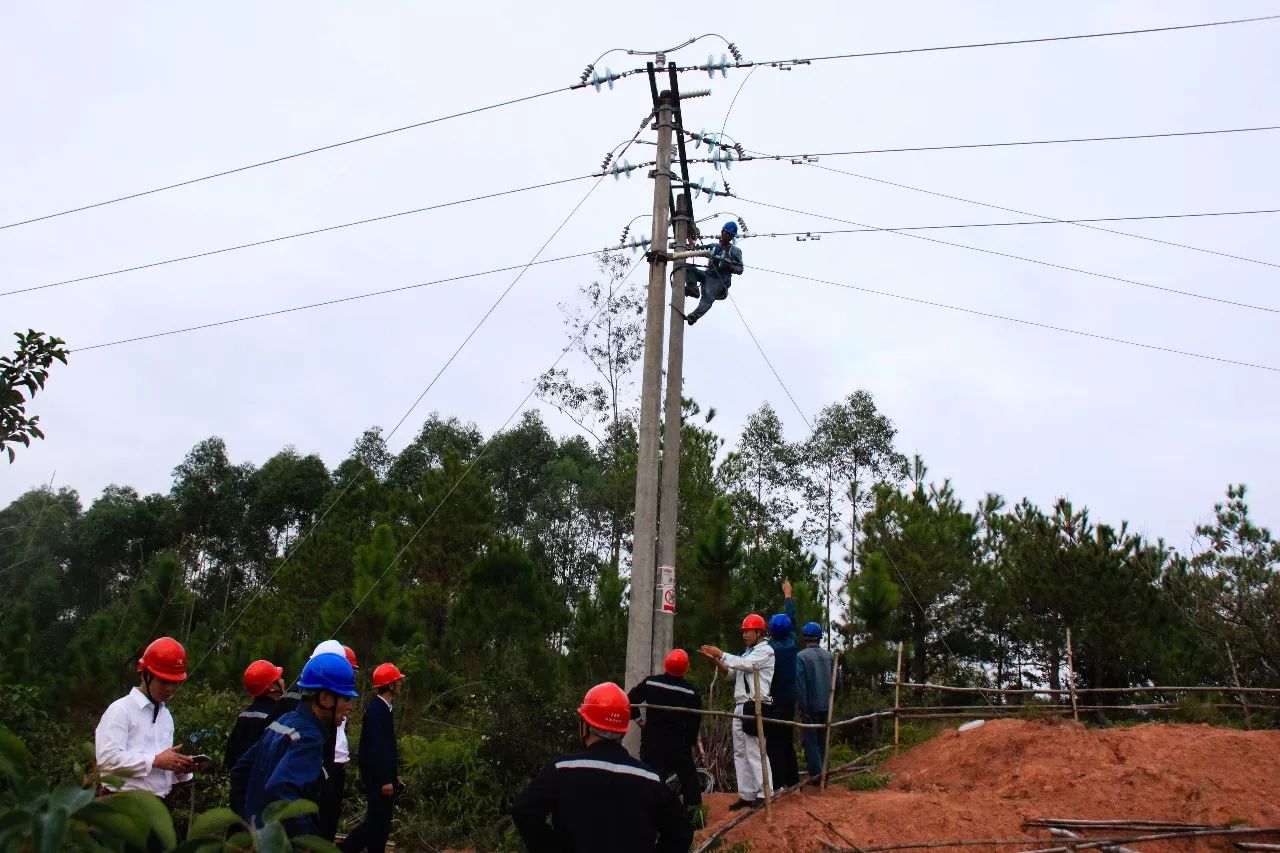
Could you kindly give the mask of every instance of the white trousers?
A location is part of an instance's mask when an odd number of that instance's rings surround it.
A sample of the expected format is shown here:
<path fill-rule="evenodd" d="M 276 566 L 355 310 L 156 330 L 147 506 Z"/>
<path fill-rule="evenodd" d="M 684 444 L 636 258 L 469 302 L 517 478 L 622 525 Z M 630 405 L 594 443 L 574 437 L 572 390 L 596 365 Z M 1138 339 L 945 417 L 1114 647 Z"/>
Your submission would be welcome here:
<path fill-rule="evenodd" d="M 758 739 L 743 732 L 741 719 L 735 718 L 732 723 L 732 739 L 738 794 L 741 799 L 750 801 L 764 798 L 764 773 L 769 773 L 769 765 L 766 757 L 762 768 L 760 743 Z M 748 711 L 744 711 L 744 705 L 740 704 L 735 707 L 735 714 L 754 713 L 754 706 Z"/>

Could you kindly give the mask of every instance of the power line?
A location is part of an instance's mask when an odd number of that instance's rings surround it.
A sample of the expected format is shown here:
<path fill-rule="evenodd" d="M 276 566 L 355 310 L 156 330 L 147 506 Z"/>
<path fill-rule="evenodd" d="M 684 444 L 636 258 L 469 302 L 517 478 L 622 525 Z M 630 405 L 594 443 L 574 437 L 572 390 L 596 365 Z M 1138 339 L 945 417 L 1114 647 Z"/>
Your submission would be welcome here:
<path fill-rule="evenodd" d="M 3 230 L 105 206 L 275 164 L 321 152 L 479 113 L 538 99 L 573 89 L 568 86 L 515 98 L 370 134 L 301 151 L 137 192 L 122 196 L 0 225 L 0 230 Z"/>
<path fill-rule="evenodd" d="M 1021 261 L 1158 291 L 1268 313 L 1280 313 L 1280 309 L 1248 303 L 1111 275 L 971 245 L 944 240 L 919 233 L 881 228 L 850 220 L 753 200 L 736 195 L 739 200 L 778 210 L 811 216 L 906 237 Z"/>
<path fill-rule="evenodd" d="M 1280 268 L 1280 264 L 1272 262 L 1186 244 L 1104 227 L 1075 220 L 1065 220 L 1047 215 L 975 200 L 936 191 L 921 188 L 817 164 L 811 164 L 815 168 L 837 173 L 876 183 L 895 187 L 938 197 L 1022 215 L 1039 217 L 1057 224 L 1069 224 L 1078 227 L 1130 238 L 1147 241 L 1266 266 Z"/>
<path fill-rule="evenodd" d="M 787 68 L 824 61 L 948 51 L 1072 41 L 1219 27 L 1240 24 L 1266 22 L 1280 19 L 1280 14 L 1255 17 L 1159 27 L 1070 35 L 947 45 L 941 46 L 897 49 L 763 61 L 727 63 L 726 68 L 747 68 L 759 65 Z M 707 66 L 683 66 L 677 71 L 707 71 Z"/>
<path fill-rule="evenodd" d="M 457 489 L 484 456 L 490 444 L 486 443 L 477 453 L 475 457 L 457 479 L 428 516 L 414 531 L 407 541 L 396 553 L 366 592 L 331 633 L 331 637 L 336 637 L 337 633 L 359 609 L 385 577 L 399 562 L 401 558 L 436 516 Z M 580 340 L 585 337 L 587 330 L 596 317 L 608 307 L 616 290 L 611 290 L 603 305 L 582 325 L 580 333 L 567 343 L 550 367 L 537 375 L 541 376 L 552 371 L 576 344 Z M 531 384 L 530 390 L 498 429 L 496 433 L 501 433 L 527 404 L 537 391 L 537 382 Z M 625 277 L 619 281 L 619 285 L 628 280 L 638 266 L 642 256 L 632 266 Z"/>
<path fill-rule="evenodd" d="M 730 293 L 729 299 L 745 328 L 763 359 L 811 433 L 814 433 L 814 426 L 797 402 L 771 361 Z M 953 658 L 960 660 L 946 641 L 945 637 L 934 622 L 893 559 L 886 549 L 881 549 L 892 565 L 901 583 L 907 590 L 922 615 L 937 635 L 939 640 Z M 827 565 L 828 583 L 830 574 L 839 572 L 833 565 Z M 851 560 L 853 556 L 852 548 L 856 547 L 856 543 L 850 542 Z M 830 610 L 829 591 L 828 587 L 828 610 Z M 850 580 L 851 573 L 845 577 Z M 992 703 L 983 695 L 988 703 Z"/>
<path fill-rule="evenodd" d="M 916 231 L 1026 226 L 1129 221 L 1149 221 L 1207 217 L 1259 215 L 1280 213 L 1280 208 L 1233 211 L 1220 211 L 1174 214 L 1141 215 L 1114 217 L 1101 217 L 1065 220 L 1045 219 L 982 223 L 970 223 L 906 226 L 897 226 L 886 228 L 863 227 L 859 228 L 757 233 L 747 233 L 740 235 L 740 239 L 818 236 L 863 233 L 877 233 L 884 230 L 895 231 Z"/>
<path fill-rule="evenodd" d="M 801 275 L 797 273 L 753 267 L 754 270 L 780 275 L 814 283 L 843 288 L 983 317 L 1114 343 L 1242 367 L 1280 373 L 1280 367 L 1242 361 L 1135 341 L 989 312 L 850 284 Z"/>
<path fill-rule="evenodd" d="M 1118 141 L 1145 140 L 1229 134 L 1238 134 L 1280 130 L 1280 126 L 1266 126 L 1110 136 L 1082 137 L 943 145 L 796 153 L 790 154 L 763 154 L 753 153 L 747 160 L 768 160 L 798 159 L 806 157 L 826 157 L 977 149 Z"/>
<path fill-rule="evenodd" d="M 229 325 L 375 297 L 522 269 L 527 266 L 550 264 L 600 254 L 607 250 L 596 250 L 536 261 L 526 265 L 520 264 L 454 276 L 342 297 L 222 320 L 121 339 L 78 348 L 71 352 L 79 353 Z"/>
<path fill-rule="evenodd" d="M 604 177 L 602 173 L 564 219 L 544 242 L 528 263 L 523 266 L 506 289 L 502 292 L 432 378 L 423 391 L 414 401 L 387 435 L 387 441 L 397 432 L 460 353 L 508 295 L 530 267 L 536 263 L 539 256 L 563 229 L 597 188 Z M 330 512 L 345 496 L 357 480 L 355 475 L 348 479 L 347 484 L 325 510 L 318 520 L 296 542 L 293 547 L 263 583 L 259 585 L 242 608 L 209 648 L 196 666 L 200 665 L 224 639 L 261 593 L 290 561 L 314 530 L 318 529 Z M 433 518 L 435 514 L 452 493 L 452 488 L 428 519 Z"/>
<path fill-rule="evenodd" d="M 597 175 L 585 175 L 556 180 L 412 209 L 270 238 L 143 264 L 82 276 L 75 278 L 0 292 L 0 297 L 47 289 L 216 255 L 381 221 L 486 200 L 579 181 Z"/>

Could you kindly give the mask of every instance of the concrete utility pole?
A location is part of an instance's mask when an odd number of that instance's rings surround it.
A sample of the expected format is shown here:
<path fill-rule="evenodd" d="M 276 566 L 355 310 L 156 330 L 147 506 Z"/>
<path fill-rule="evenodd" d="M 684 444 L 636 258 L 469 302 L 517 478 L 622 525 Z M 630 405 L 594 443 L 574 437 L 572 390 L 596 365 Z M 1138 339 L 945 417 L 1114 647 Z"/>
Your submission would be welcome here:
<path fill-rule="evenodd" d="M 657 562 L 659 567 L 676 567 L 681 444 L 683 343 L 685 324 L 678 315 L 673 317 L 669 334 L 666 385 L 658 537 Z M 652 672 L 661 671 L 666 654 L 674 645 L 674 613 L 665 610 L 659 587 L 655 592 L 655 618 L 651 664 Z M 675 252 L 688 251 L 692 222 L 690 195 L 686 192 L 677 197 L 677 212 L 674 220 Z M 686 278 L 683 265 L 672 275 L 671 303 L 677 311 L 683 312 L 685 299 L 684 288 Z"/>
<path fill-rule="evenodd" d="M 638 444 L 634 538 L 624 690 L 628 689 L 652 674 L 652 660 L 655 586 L 658 485 L 658 432 L 664 326 L 666 317 L 667 239 L 670 218 L 671 156 L 674 98 L 668 90 L 657 96 L 657 164 L 653 174 L 655 178 L 650 269 L 648 288 Z M 624 742 L 633 754 L 638 754 L 638 731 L 634 726 Z"/>

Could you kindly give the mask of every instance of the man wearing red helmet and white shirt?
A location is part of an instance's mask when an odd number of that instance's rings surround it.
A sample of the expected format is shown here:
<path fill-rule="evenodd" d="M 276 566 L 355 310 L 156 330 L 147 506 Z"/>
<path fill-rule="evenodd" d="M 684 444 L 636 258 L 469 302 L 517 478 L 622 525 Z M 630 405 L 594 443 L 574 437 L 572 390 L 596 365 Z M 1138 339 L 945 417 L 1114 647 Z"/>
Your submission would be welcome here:
<path fill-rule="evenodd" d="M 735 670 L 735 715 L 754 714 L 755 690 L 753 673 L 759 672 L 760 698 L 765 705 L 770 702 L 770 689 L 775 666 L 774 650 L 766 641 L 767 626 L 763 618 L 757 614 L 749 614 L 742 623 L 742 638 L 747 648 L 742 656 L 727 653 L 715 646 L 703 645 L 699 652 L 717 663 L 723 671 Z M 732 724 L 732 735 L 739 802 L 730 807 L 731 811 L 764 803 L 765 794 L 764 774 L 770 773 L 767 758 L 762 763 L 758 738 L 743 731 L 743 721 L 735 717 Z"/>
<path fill-rule="evenodd" d="M 579 736 L 584 750 L 555 758 L 512 803 L 513 820 L 530 853 L 595 853 L 600 850 L 615 853 L 687 853 L 694 834 L 688 817 L 673 792 L 650 767 L 632 758 L 620 742 L 630 723 L 630 701 L 619 686 L 608 681 L 588 691 L 579 709 Z"/>
<path fill-rule="evenodd" d="M 642 730 L 640 753 L 641 761 L 657 770 L 664 780 L 675 774 L 680 782 L 682 799 L 686 809 L 701 806 L 702 798 L 701 786 L 692 752 L 697 742 L 701 718 L 698 714 L 646 709 Z M 632 705 L 631 718 L 639 718 L 639 704 L 661 705 L 701 710 L 700 696 L 694 685 L 684 678 L 689 666 L 689 657 L 683 649 L 672 649 L 664 659 L 664 674 L 649 676 L 626 693 Z"/>
<path fill-rule="evenodd" d="M 167 797 L 176 784 L 191 780 L 195 764 L 192 758 L 181 754 L 181 746 L 174 747 L 174 720 L 165 704 L 186 678 L 186 654 L 180 643 L 170 637 L 162 637 L 148 645 L 137 667 L 140 674 L 139 685 L 109 706 L 103 714 L 95 732 L 96 760 L 102 773 L 124 777 L 120 790 L 145 790 L 163 798 Z"/>

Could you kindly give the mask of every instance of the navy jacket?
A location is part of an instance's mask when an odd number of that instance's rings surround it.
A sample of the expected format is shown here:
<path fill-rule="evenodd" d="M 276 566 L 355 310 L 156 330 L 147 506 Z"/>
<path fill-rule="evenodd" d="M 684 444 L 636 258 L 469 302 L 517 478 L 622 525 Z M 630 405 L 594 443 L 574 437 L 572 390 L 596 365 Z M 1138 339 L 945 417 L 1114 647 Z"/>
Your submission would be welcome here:
<path fill-rule="evenodd" d="M 288 713 L 269 725 L 259 740 L 240 760 L 232 771 L 234 785 L 238 776 L 245 783 L 245 801 L 241 818 L 259 825 L 262 810 L 272 802 L 306 799 L 318 804 L 325 774 L 324 763 L 325 737 L 323 725 L 312 714 L 308 706 L 300 705 L 298 709 Z M 317 833 L 315 815 L 308 815 L 285 823 L 290 837 Z"/>
<path fill-rule="evenodd" d="M 369 703 L 364 715 L 358 753 L 358 759 L 362 782 L 367 792 L 377 791 L 385 784 L 396 784 L 398 773 L 398 753 L 391 707 L 380 697 L 376 697 Z"/>
<path fill-rule="evenodd" d="M 264 695 L 258 697 L 244 710 L 240 712 L 226 743 L 223 766 L 229 771 L 234 768 L 244 754 L 248 752 L 259 739 L 269 724 L 276 701 Z M 231 808 L 238 813 L 243 812 L 246 778 L 241 776 L 237 785 L 237 778 L 233 776 L 231 788 Z"/>
<path fill-rule="evenodd" d="M 632 758 L 618 741 L 598 741 L 587 749 L 559 757 L 541 771 L 526 790 L 514 800 L 512 807 L 513 820 L 530 853 L 677 853 L 687 853 L 693 837 L 691 822 L 674 793 L 651 768 Z"/>
<path fill-rule="evenodd" d="M 638 704 L 645 703 L 701 710 L 700 696 L 692 684 L 684 678 L 663 673 L 650 676 L 628 691 L 628 697 L 632 705 L 631 719 L 637 719 L 641 713 Z M 658 710 L 647 710 L 645 726 L 642 730 L 642 741 L 651 741 L 665 745 L 693 748 L 697 741 L 701 719 L 700 715 Z"/>
<path fill-rule="evenodd" d="M 232 769 L 239 760 L 257 741 L 269 723 L 276 701 L 264 695 L 254 699 L 252 703 L 239 714 L 225 746 L 224 767 Z"/>
<path fill-rule="evenodd" d="M 785 601 L 785 612 L 790 617 L 793 627 L 788 637 L 780 640 L 771 637 L 769 643 L 775 654 L 775 668 L 770 690 L 772 700 L 778 703 L 793 702 L 796 697 L 796 675 L 795 662 L 798 651 L 794 626 L 797 619 L 793 601 L 789 596 Z"/>

